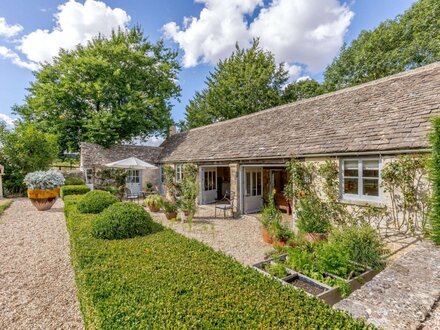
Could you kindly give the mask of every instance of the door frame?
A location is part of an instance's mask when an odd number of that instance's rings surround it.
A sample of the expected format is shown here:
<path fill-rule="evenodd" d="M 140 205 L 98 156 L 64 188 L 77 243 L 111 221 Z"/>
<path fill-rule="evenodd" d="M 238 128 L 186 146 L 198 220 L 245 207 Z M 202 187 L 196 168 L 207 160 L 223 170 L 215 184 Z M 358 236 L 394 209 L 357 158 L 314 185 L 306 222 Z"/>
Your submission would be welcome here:
<path fill-rule="evenodd" d="M 198 204 L 201 205 L 205 205 L 213 203 L 216 200 L 217 196 L 217 171 L 218 165 L 202 165 L 204 166 L 199 166 L 199 183 L 200 181 L 199 188 L 199 192 L 200 190 L 199 196 L 199 200 Z M 209 169 L 211 172 L 213 168 L 214 170 L 215 168 L 215 181 L 214 179 L 215 185 L 216 190 L 208 190 L 207 192 L 215 192 L 215 195 L 214 200 L 207 202 L 206 201 L 204 193 L 205 193 L 204 187 L 205 179 L 204 177 L 205 169 Z"/>
<path fill-rule="evenodd" d="M 138 182 L 140 188 L 138 193 L 141 193 L 142 191 L 142 170 L 140 169 L 132 169 L 128 168 L 127 170 L 126 168 L 127 173 L 126 186 L 130 191 L 132 194 L 133 192 L 130 185 L 134 183 L 128 182 L 127 183 L 127 179 L 130 177 L 134 177 L 133 176 L 129 174 L 134 172 L 132 171 L 137 171 L 139 180 L 139 184 Z"/>

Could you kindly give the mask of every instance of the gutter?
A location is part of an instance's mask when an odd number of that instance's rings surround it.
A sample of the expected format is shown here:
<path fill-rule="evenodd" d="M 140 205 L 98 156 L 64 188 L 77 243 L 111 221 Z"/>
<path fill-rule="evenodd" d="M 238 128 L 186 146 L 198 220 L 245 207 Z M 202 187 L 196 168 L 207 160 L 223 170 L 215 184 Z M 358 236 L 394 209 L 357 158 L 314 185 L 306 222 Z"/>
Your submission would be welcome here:
<path fill-rule="evenodd" d="M 191 162 L 200 163 L 221 162 L 254 161 L 263 160 L 267 160 L 299 158 L 311 158 L 334 157 L 357 156 L 380 155 L 410 154 L 419 153 L 430 153 L 433 149 L 426 148 L 422 149 L 405 149 L 399 150 L 377 151 L 351 152 L 324 153 L 308 154 L 304 154 L 288 156 L 274 156 L 256 157 L 234 158 L 209 159 L 199 160 L 192 160 L 160 161 L 159 164 L 176 163 L 184 163 Z"/>

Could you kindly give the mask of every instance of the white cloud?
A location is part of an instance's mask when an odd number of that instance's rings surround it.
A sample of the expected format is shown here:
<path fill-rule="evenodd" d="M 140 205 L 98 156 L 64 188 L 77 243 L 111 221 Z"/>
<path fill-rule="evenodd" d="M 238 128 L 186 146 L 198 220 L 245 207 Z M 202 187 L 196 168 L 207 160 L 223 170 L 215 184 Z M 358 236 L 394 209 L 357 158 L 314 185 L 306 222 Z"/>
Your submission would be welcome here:
<path fill-rule="evenodd" d="M 9 25 L 4 17 L 0 17 L 0 36 L 7 37 L 5 38 L 10 38 L 16 35 L 22 31 L 23 29 L 24 28 L 20 25 L 19 24 Z"/>
<path fill-rule="evenodd" d="M 15 122 L 15 121 L 16 120 L 11 117 L 5 114 L 1 113 L 0 114 L 0 120 L 3 120 L 7 125 L 11 127 L 14 126 Z"/>
<path fill-rule="evenodd" d="M 309 80 L 313 80 L 312 79 L 310 76 L 301 76 L 303 77 L 299 77 L 296 81 L 297 83 L 300 82 Z"/>
<path fill-rule="evenodd" d="M 185 17 L 183 27 L 180 27 L 174 22 L 167 23 L 163 28 L 166 37 L 170 38 L 175 42 L 179 44 L 184 51 L 183 64 L 186 67 L 193 67 L 200 63 L 209 63 L 214 64 L 220 59 L 229 55 L 234 48 L 237 41 L 242 46 L 247 46 L 249 42 L 249 36 L 248 25 L 243 15 L 252 14 L 258 5 L 262 5 L 263 0 L 195 0 L 206 5 L 200 13 L 199 18 L 193 17 Z"/>
<path fill-rule="evenodd" d="M 0 58 L 7 59 L 11 60 L 12 63 L 20 67 L 25 68 L 31 70 L 35 70 L 39 67 L 36 63 L 23 61 L 24 60 L 20 59 L 19 55 L 10 49 L 6 47 L 2 46 L 0 46 Z"/>
<path fill-rule="evenodd" d="M 300 77 L 302 70 L 301 66 L 292 64 L 294 65 L 285 64 L 284 67 L 288 72 L 290 81 L 294 81 Z"/>
<path fill-rule="evenodd" d="M 165 36 L 177 43 L 184 52 L 183 63 L 184 67 L 193 67 L 200 63 L 215 63 L 220 59 L 230 55 L 237 41 L 242 46 L 248 46 L 252 38 L 259 37 L 261 46 L 275 54 L 277 61 L 289 63 L 289 72 L 292 78 L 299 77 L 300 73 L 298 64 L 303 64 L 312 72 L 319 72 L 332 60 L 342 45 L 344 36 L 350 24 L 354 14 L 349 8 L 338 0 L 272 0 L 267 6 L 261 0 L 195 0 L 205 5 L 198 18 L 185 18 L 183 26 L 179 27 L 174 21 L 163 26 Z M 260 13 L 250 24 L 246 20 L 247 16 L 253 13 L 257 8 L 261 8 Z"/>
<path fill-rule="evenodd" d="M 87 0 L 82 4 L 74 0 L 70 0 L 58 7 L 58 11 L 54 16 L 56 21 L 56 25 L 51 31 L 39 29 L 28 34 L 23 37 L 18 48 L 26 55 L 27 59 L 35 63 L 44 62 L 46 61 L 51 62 L 52 57 L 58 54 L 60 48 L 68 49 L 72 49 L 79 44 L 85 44 L 94 37 L 100 34 L 104 36 L 109 36 L 113 30 L 120 28 L 125 28 L 131 18 L 125 11 L 119 8 L 112 9 L 103 2 L 92 0 Z"/>

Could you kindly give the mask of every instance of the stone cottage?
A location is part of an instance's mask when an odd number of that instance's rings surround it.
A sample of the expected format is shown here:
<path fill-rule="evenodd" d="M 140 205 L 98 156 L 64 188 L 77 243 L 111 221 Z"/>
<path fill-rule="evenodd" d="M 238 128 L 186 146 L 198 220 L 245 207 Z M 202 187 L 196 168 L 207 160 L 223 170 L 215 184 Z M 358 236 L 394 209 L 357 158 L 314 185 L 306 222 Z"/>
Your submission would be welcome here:
<path fill-rule="evenodd" d="M 340 200 L 347 203 L 361 203 L 384 204 L 389 203 L 381 186 L 381 171 L 384 165 L 400 155 L 429 153 L 428 134 L 431 128 L 430 118 L 440 115 L 440 62 L 353 87 L 262 111 L 238 118 L 221 122 L 172 135 L 158 148 L 116 146 L 127 156 L 137 150 L 159 165 L 170 164 L 175 168 L 176 180 L 182 179 L 182 166 L 186 163 L 194 163 L 199 167 L 200 204 L 209 204 L 227 194 L 234 196 L 237 210 L 243 213 L 258 212 L 261 208 L 269 190 L 275 189 L 277 205 L 288 208 L 283 196 L 283 189 L 287 179 L 285 163 L 293 157 L 306 162 L 321 162 L 327 159 L 334 159 L 339 165 Z M 92 161 L 88 160 L 87 144 L 83 144 L 81 153 L 83 167 L 90 163 L 101 164 L 109 159 L 98 157 Z M 112 151 L 107 154 L 116 157 Z"/>

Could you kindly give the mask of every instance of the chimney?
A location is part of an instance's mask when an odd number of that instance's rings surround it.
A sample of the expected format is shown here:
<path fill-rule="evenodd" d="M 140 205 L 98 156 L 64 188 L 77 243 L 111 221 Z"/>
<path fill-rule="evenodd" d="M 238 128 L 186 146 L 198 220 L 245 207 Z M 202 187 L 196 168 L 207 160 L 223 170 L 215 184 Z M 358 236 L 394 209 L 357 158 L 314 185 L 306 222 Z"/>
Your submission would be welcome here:
<path fill-rule="evenodd" d="M 177 132 L 177 128 L 175 124 L 173 124 L 169 127 L 168 136 L 169 137 L 170 137 L 176 134 Z"/>

